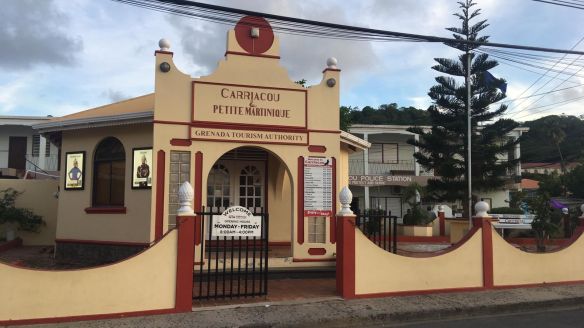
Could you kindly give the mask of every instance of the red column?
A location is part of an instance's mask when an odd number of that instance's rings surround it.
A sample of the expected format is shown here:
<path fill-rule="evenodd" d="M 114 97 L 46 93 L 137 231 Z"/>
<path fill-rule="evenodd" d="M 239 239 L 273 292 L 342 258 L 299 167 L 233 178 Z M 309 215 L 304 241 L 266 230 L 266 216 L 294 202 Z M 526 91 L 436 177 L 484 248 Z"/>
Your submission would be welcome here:
<path fill-rule="evenodd" d="M 438 212 L 439 224 L 439 230 L 440 236 L 445 236 L 445 212 L 441 211 Z"/>
<path fill-rule="evenodd" d="M 155 240 L 157 241 L 161 239 L 163 235 L 164 206 L 165 186 L 165 153 L 162 149 L 157 152 L 156 173 L 156 189 L 155 230 Z"/>
<path fill-rule="evenodd" d="M 494 284 L 493 259 L 493 249 L 492 236 L 491 217 L 473 217 L 473 225 L 481 228 L 482 240 L 482 248 L 483 270 L 483 288 L 493 288 Z"/>
<path fill-rule="evenodd" d="M 193 272 L 194 262 L 195 215 L 190 215 L 188 216 L 177 216 L 178 239 L 176 289 L 176 297 L 175 310 L 181 312 L 190 312 L 192 309 Z"/>
<path fill-rule="evenodd" d="M 297 163 L 298 166 L 297 171 L 298 172 L 297 179 L 297 199 L 297 241 L 301 246 L 304 242 L 304 157 L 299 155 Z"/>
<path fill-rule="evenodd" d="M 337 293 L 342 297 L 346 299 L 355 298 L 355 215 L 337 215 L 337 232 L 336 255 L 336 281 Z"/>

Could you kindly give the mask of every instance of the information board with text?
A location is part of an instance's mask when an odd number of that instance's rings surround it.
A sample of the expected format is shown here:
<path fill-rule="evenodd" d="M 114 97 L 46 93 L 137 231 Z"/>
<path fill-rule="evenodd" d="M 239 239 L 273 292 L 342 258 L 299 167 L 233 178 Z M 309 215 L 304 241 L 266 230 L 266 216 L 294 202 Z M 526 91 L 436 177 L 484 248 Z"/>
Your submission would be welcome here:
<path fill-rule="evenodd" d="M 304 216 L 333 216 L 332 192 L 334 192 L 332 187 L 333 183 L 333 172 L 332 159 L 327 157 L 307 157 L 304 161 Z"/>

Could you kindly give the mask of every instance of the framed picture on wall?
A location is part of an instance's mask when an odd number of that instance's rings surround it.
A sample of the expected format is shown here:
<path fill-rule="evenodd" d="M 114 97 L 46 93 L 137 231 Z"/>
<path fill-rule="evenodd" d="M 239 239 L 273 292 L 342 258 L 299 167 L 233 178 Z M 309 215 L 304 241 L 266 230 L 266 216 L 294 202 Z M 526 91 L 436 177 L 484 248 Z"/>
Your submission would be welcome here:
<path fill-rule="evenodd" d="M 152 186 L 152 169 L 151 165 L 152 161 L 152 148 L 133 148 L 133 157 L 132 164 L 133 162 L 132 179 L 132 189 L 150 189 Z"/>
<path fill-rule="evenodd" d="M 84 190 L 85 168 L 85 151 L 79 151 L 77 152 L 67 152 L 65 156 L 66 156 L 65 167 L 65 183 L 64 190 Z"/>

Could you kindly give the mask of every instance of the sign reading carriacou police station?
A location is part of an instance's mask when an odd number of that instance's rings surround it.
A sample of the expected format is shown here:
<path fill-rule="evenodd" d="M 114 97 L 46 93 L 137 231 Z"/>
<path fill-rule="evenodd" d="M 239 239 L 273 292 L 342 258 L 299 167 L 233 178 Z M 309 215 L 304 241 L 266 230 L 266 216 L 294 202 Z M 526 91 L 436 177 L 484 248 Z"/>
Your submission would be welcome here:
<path fill-rule="evenodd" d="M 252 212 L 241 206 L 228 207 L 221 215 L 212 215 L 212 229 L 211 233 L 213 237 L 261 237 L 262 221 L 260 216 L 254 216 Z"/>
<path fill-rule="evenodd" d="M 415 182 L 419 183 L 421 185 L 427 185 L 427 181 L 432 177 L 425 176 L 397 175 L 349 175 L 349 185 L 360 186 L 382 186 L 386 185 L 397 186 L 408 186 L 410 183 Z"/>

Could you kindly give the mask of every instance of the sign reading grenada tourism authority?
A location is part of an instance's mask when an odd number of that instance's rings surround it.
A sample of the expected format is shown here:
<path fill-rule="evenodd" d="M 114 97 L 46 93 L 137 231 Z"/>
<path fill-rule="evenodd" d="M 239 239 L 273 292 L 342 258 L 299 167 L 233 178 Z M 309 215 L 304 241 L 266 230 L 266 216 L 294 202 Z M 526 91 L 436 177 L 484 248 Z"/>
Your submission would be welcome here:
<path fill-rule="evenodd" d="M 332 199 L 332 168 L 332 158 L 308 157 L 304 161 L 304 216 L 333 216 L 332 210 L 333 208 Z"/>
<path fill-rule="evenodd" d="M 196 81 L 193 84 L 193 120 L 201 122 L 249 124 L 273 126 L 306 127 L 306 92 L 304 88 L 300 89 L 276 88 L 216 83 Z"/>
<path fill-rule="evenodd" d="M 262 221 L 260 216 L 254 216 L 252 212 L 245 208 L 240 206 L 228 207 L 221 215 L 214 215 L 212 218 L 212 237 L 261 237 Z"/>

